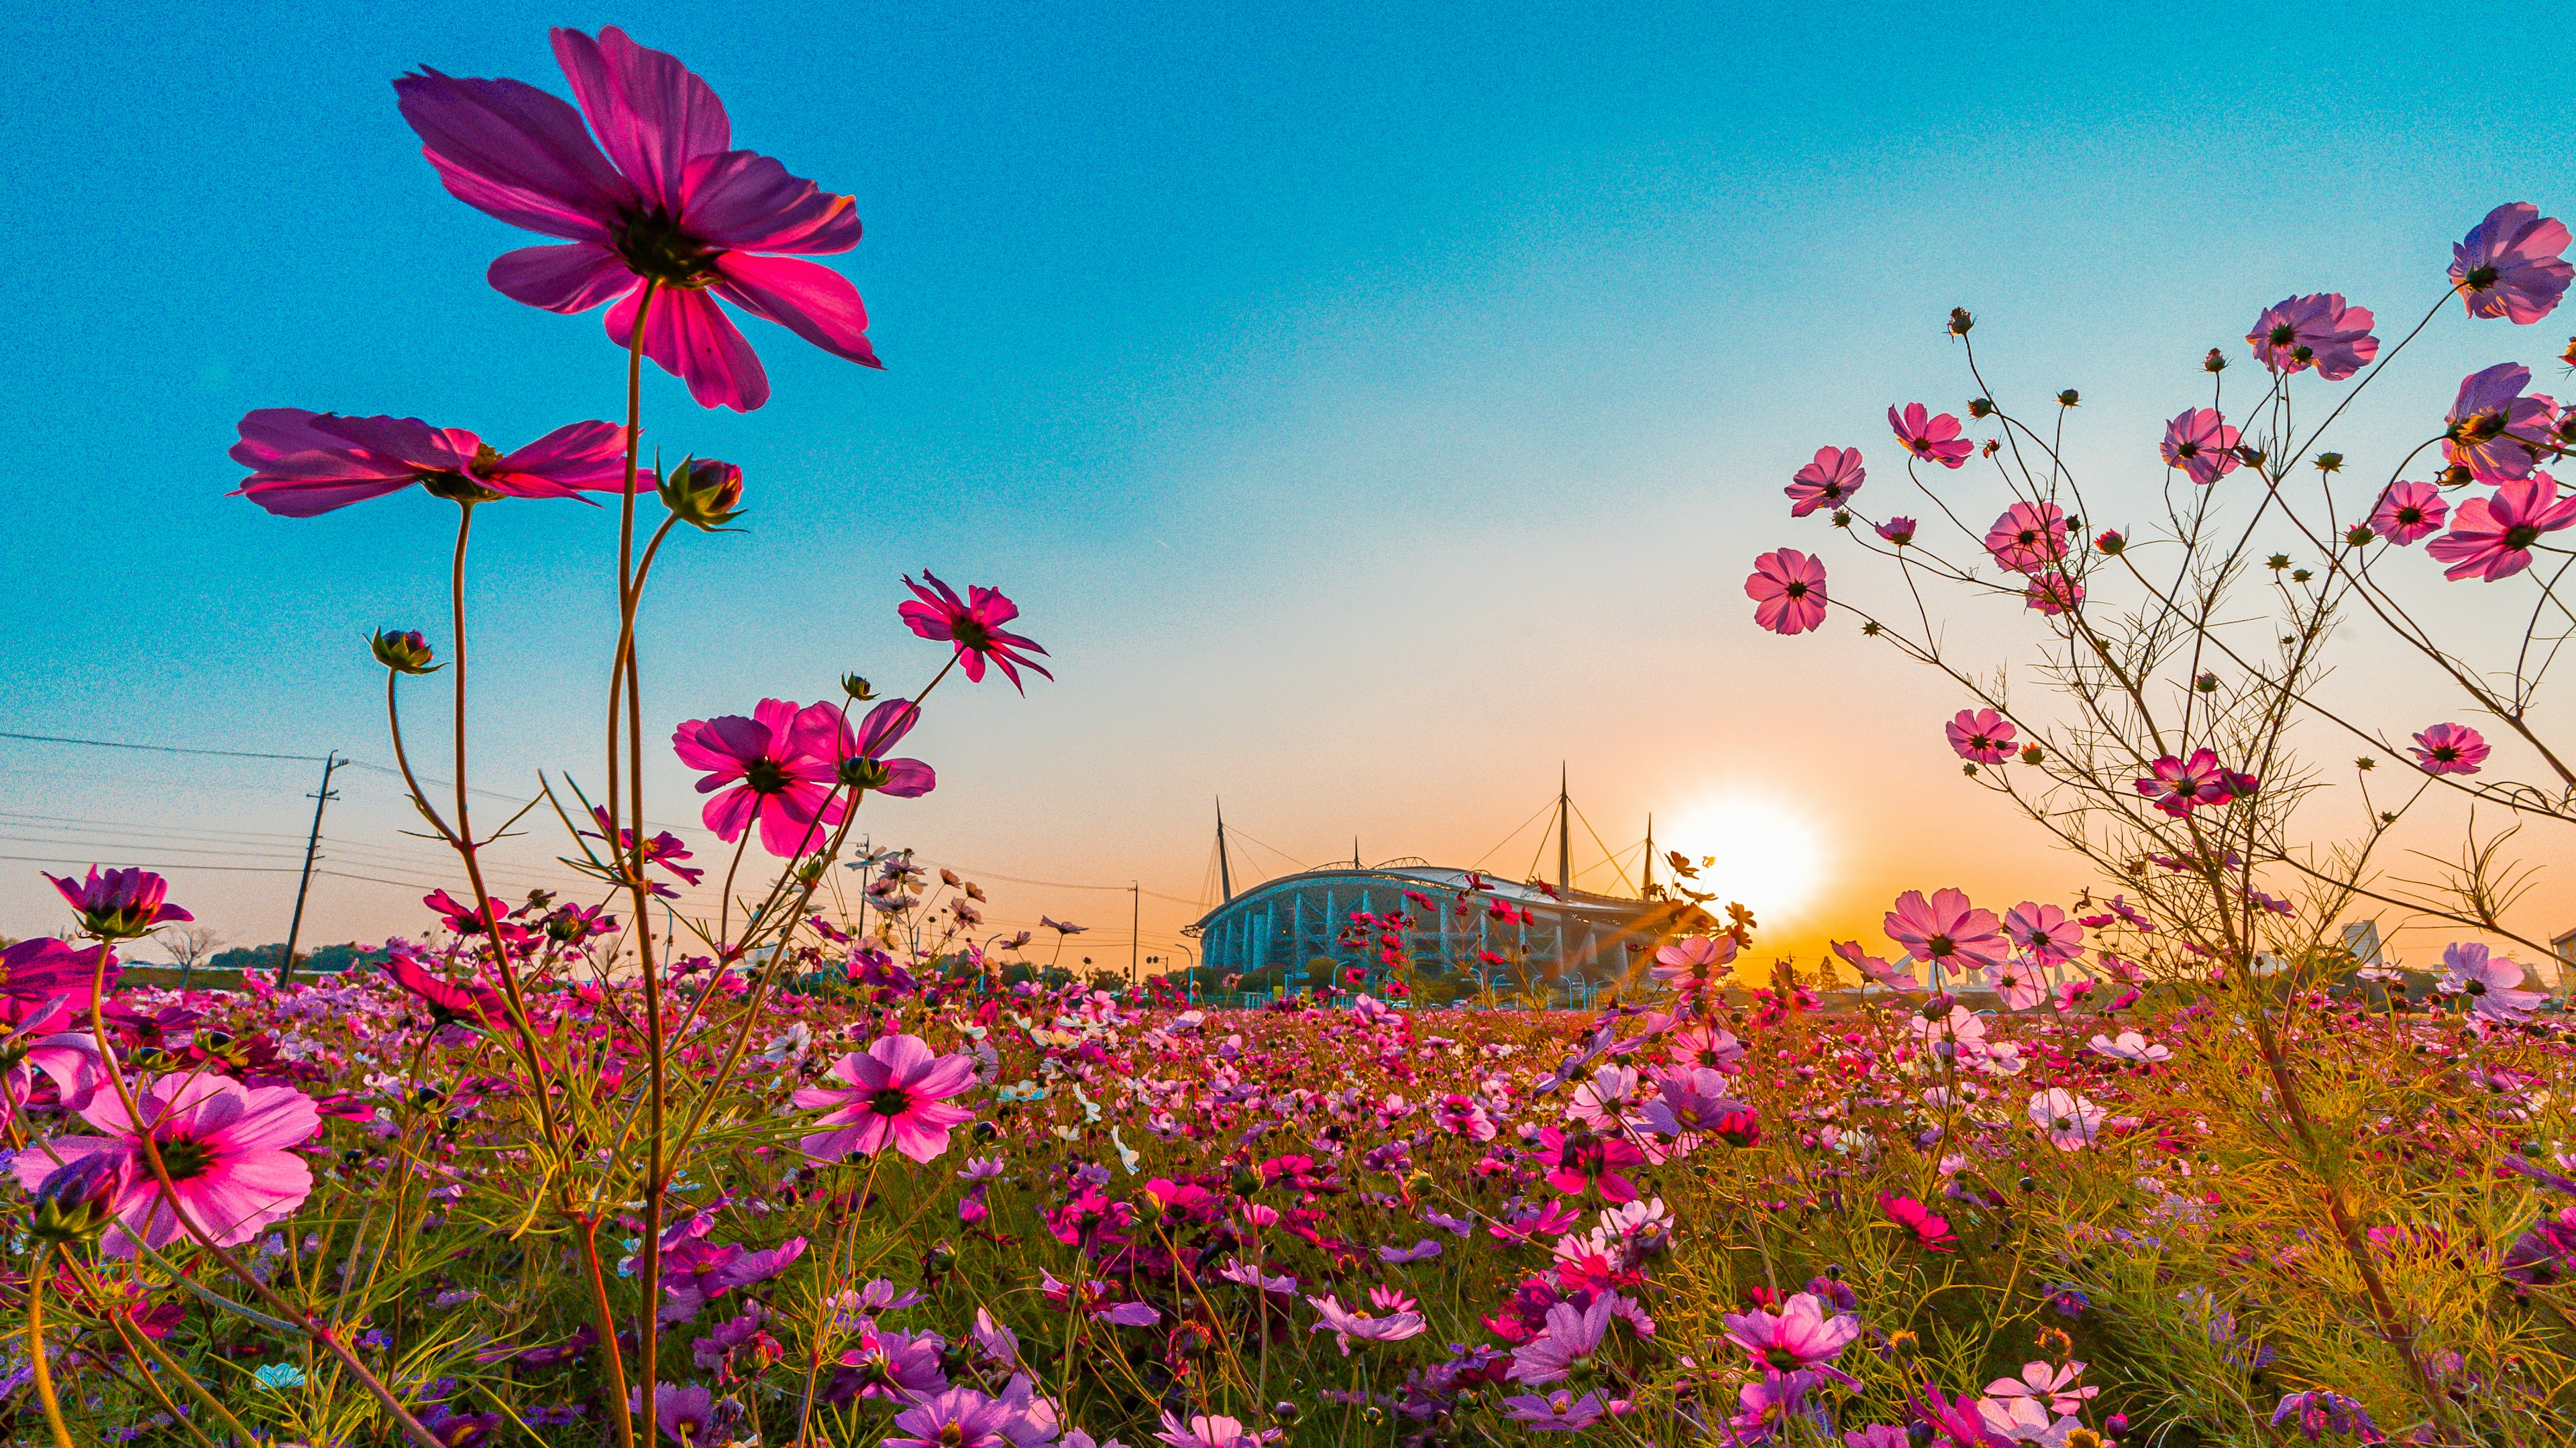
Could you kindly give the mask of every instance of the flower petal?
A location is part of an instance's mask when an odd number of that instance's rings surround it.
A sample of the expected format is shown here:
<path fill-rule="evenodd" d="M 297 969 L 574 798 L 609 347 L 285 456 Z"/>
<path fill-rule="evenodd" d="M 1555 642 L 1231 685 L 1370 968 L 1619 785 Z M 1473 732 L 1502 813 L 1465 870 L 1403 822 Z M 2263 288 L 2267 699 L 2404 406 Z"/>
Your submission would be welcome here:
<path fill-rule="evenodd" d="M 496 290 L 521 303 L 565 314 L 581 313 L 634 289 L 642 282 L 615 251 L 594 241 L 516 249 L 494 259 L 487 269 L 487 279 Z"/>
<path fill-rule="evenodd" d="M 866 336 L 867 316 L 859 294 L 846 277 L 820 264 L 784 257 L 764 257 L 736 251 L 723 254 L 714 265 L 721 278 L 710 290 L 745 310 L 779 324 L 828 352 L 865 365 L 881 366 Z"/>
<path fill-rule="evenodd" d="M 608 156 L 645 198 L 673 216 L 681 215 L 686 192 L 683 182 L 688 163 L 699 156 L 730 150 L 730 122 L 714 91 L 672 55 L 636 45 L 620 28 L 604 27 L 595 40 L 577 31 L 559 28 L 550 32 L 555 55 Z"/>
<path fill-rule="evenodd" d="M 450 77 L 426 68 L 395 81 L 402 115 L 424 142 L 423 151 L 452 195 L 498 219 L 539 233 L 579 241 L 607 241 L 609 222 L 633 204 L 634 190 L 593 144 L 572 107 L 553 95 L 513 80 Z"/>
<path fill-rule="evenodd" d="M 685 220 L 690 232 L 711 244 L 731 250 L 812 255 L 846 252 L 858 243 L 862 230 L 852 197 L 824 192 L 816 183 L 790 174 L 778 160 L 749 151 L 729 151 L 695 160 L 688 169 Z"/>
<path fill-rule="evenodd" d="M 619 425 L 601 421 L 585 421 L 561 427 L 503 457 L 500 467 L 505 474 L 536 475 L 560 487 L 621 492 L 625 483 L 626 430 Z"/>
<path fill-rule="evenodd" d="M 701 291 L 657 290 L 645 329 L 645 351 L 659 366 L 688 383 L 693 399 L 704 407 L 724 406 L 739 412 L 753 411 L 767 402 L 770 390 L 765 371 L 749 343 L 713 299 Z M 629 345 L 643 288 L 613 304 L 605 315 L 607 334 L 621 347 Z"/>

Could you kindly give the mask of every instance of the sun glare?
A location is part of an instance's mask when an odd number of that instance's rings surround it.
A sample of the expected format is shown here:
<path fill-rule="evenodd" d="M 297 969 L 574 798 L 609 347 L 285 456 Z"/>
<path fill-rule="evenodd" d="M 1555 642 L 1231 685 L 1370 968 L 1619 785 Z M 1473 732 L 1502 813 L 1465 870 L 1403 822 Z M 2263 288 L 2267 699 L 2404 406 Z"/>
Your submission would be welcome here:
<path fill-rule="evenodd" d="M 1765 923 L 1784 922 L 1813 903 L 1825 874 L 1825 840 L 1814 821 L 1774 798 L 1751 794 L 1732 794 L 1710 798 L 1668 822 L 1658 821 L 1657 852 L 1680 851 L 1699 871 L 1698 879 L 1679 882 L 1693 890 L 1744 903 Z"/>

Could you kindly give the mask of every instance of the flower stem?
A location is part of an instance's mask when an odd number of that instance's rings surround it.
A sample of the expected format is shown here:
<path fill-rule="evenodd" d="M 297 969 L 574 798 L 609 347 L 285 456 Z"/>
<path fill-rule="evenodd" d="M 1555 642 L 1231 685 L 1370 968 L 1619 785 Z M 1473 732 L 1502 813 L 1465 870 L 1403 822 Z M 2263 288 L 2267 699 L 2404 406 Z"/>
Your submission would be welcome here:
<path fill-rule="evenodd" d="M 57 1448 L 74 1448 L 52 1381 L 43 1334 L 43 1289 L 53 1250 L 52 1243 L 42 1243 L 37 1248 L 27 1285 L 27 1346 L 34 1385 Z"/>

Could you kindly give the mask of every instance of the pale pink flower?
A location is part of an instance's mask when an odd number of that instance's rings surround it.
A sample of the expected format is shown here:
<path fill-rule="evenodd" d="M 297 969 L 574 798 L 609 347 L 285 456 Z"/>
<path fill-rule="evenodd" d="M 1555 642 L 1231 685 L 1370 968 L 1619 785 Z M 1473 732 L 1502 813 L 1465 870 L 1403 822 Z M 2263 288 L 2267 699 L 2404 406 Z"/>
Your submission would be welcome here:
<path fill-rule="evenodd" d="M 2000 566 L 2018 573 L 2035 574 L 2063 559 L 2068 552 L 2068 527 L 2063 510 L 2053 502 L 2032 503 L 2024 501 L 2013 504 L 1993 523 L 1984 539 L 1985 548 Z"/>
<path fill-rule="evenodd" d="M 2083 953 L 2081 925 L 2068 918 L 2063 908 L 2026 901 L 2005 913 L 2002 929 L 2016 947 L 2028 954 L 2033 962 L 2043 967 L 2062 965 L 2081 957 Z"/>
<path fill-rule="evenodd" d="M 1740 944 L 1732 934 L 1712 936 L 1696 935 L 1683 937 L 1657 949 L 1652 968 L 1653 980 L 1685 990 L 1708 988 L 1736 956 Z"/>
<path fill-rule="evenodd" d="M 2088 1044 L 2091 1050 L 2099 1054 L 2141 1065 L 2158 1064 L 2171 1058 L 2170 1049 L 2160 1044 L 2151 1044 L 2137 1031 L 2122 1031 L 2116 1038 L 2101 1034 L 2094 1035 Z"/>
<path fill-rule="evenodd" d="M 2017 732 L 2016 726 L 1992 709 L 1973 711 L 1961 710 L 1944 728 L 1952 748 L 1961 758 L 1984 764 L 2001 763 L 2011 752 Z"/>
<path fill-rule="evenodd" d="M 1757 557 L 1756 572 L 1745 581 L 1744 592 L 1757 602 L 1756 621 L 1759 626 L 1784 635 L 1794 635 L 1819 627 L 1825 615 L 1827 599 L 1825 570 L 1821 560 L 1794 549 L 1783 549 Z"/>
<path fill-rule="evenodd" d="M 2000 1399 L 2026 1398 L 2040 1402 L 2053 1413 L 2062 1415 L 2080 1412 L 2085 1401 L 2099 1395 L 2098 1387 L 2076 1387 L 2076 1382 L 2088 1365 L 2082 1361 L 2073 1359 L 2060 1367 L 2036 1360 L 2026 1363 L 2021 1377 L 1998 1379 L 1988 1386 L 1987 1395 Z"/>
<path fill-rule="evenodd" d="M 2462 502 L 2452 515 L 2450 531 L 2426 544 L 2428 555 L 2450 565 L 2443 576 L 2456 582 L 2474 577 L 2493 582 L 2516 574 L 2531 566 L 2531 547 L 2544 534 L 2576 525 L 2576 497 L 2560 498 L 2556 482 L 2547 472 L 2536 472 L 2526 478 L 2501 484 L 2492 498 L 2473 498 Z"/>
<path fill-rule="evenodd" d="M 2048 616 L 2055 616 L 2069 611 L 2081 604 L 2085 595 L 2083 583 L 2062 574 L 2049 574 L 2031 578 L 2024 592 L 2026 607 Z"/>
<path fill-rule="evenodd" d="M 1962 427 L 1956 416 L 1945 413 L 1932 417 L 1922 403 L 1908 403 L 1900 410 L 1892 405 L 1888 411 L 1888 421 L 1898 440 L 1916 457 L 1938 462 L 1949 469 L 1957 469 L 1974 450 L 1974 444 L 1961 436 Z"/>
<path fill-rule="evenodd" d="M 1834 953 L 1863 977 L 1891 990 L 1912 991 L 1923 988 L 1909 964 L 1898 965 L 1867 954 L 1857 941 L 1839 941 L 1830 943 Z"/>
<path fill-rule="evenodd" d="M 2324 380 L 2346 380 L 2376 355 L 2379 340 L 2370 334 L 2374 319 L 2369 309 L 2346 305 L 2342 294 L 2312 294 L 2288 298 L 2264 310 L 2247 337 L 2257 359 L 2276 374 L 2291 374 L 2313 366 Z"/>
<path fill-rule="evenodd" d="M 2195 482 L 2207 485 L 2235 469 L 2240 461 L 2234 451 L 2239 441 L 2239 430 L 2227 424 L 2216 409 L 2197 408 L 2184 411 L 2170 421 L 2160 450 L 2168 466 L 2184 470 Z"/>
<path fill-rule="evenodd" d="M 1784 492 L 1793 502 L 1792 517 L 1805 517 L 1820 508 L 1841 508 L 1861 489 L 1866 476 L 1859 449 L 1819 448 L 1810 463 L 1799 469 Z"/>
<path fill-rule="evenodd" d="M 2369 521 L 2371 528 L 2397 546 L 2408 546 L 2440 530 L 2448 513 L 2448 506 L 2435 485 L 2427 482 L 2397 482 L 2387 488 Z"/>
<path fill-rule="evenodd" d="M 2541 218 L 2535 205 L 2519 202 L 2497 206 L 2455 247 L 2450 279 L 2460 290 L 2469 315 L 2480 318 L 2506 317 L 2517 324 L 2530 324 L 2549 314 L 2558 305 L 2576 271 L 2563 256 L 2571 241 L 2569 228 L 2556 218 Z"/>
<path fill-rule="evenodd" d="M 1884 930 L 1917 961 L 1968 968 L 1998 964 L 2009 954 L 1993 911 L 1973 907 L 1965 893 L 1955 887 L 1938 890 L 1928 901 L 1921 891 L 1905 891 L 1884 918 Z"/>
<path fill-rule="evenodd" d="M 2480 943 L 2455 943 L 2446 947 L 2444 958 L 2445 974 L 2435 985 L 2440 992 L 2468 997 L 2473 1014 L 2496 1021 L 2518 1022 L 2546 998 L 2545 993 L 2521 989 L 2525 971 L 2520 961 L 2492 956 L 2489 947 Z"/>
<path fill-rule="evenodd" d="M 1309 1331 L 1333 1333 L 1344 1356 L 1348 1356 L 1354 1339 L 1369 1342 L 1390 1342 L 1408 1339 L 1427 1331 L 1427 1323 L 1419 1312 L 1401 1311 L 1382 1316 L 1374 1316 L 1344 1308 L 1333 1294 L 1321 1298 L 1310 1296 L 1306 1299 L 1318 1312 L 1320 1320 Z"/>
<path fill-rule="evenodd" d="M 2062 1088 L 2053 1088 L 2034 1094 L 2029 1104 L 2027 1115 L 2033 1126 L 2054 1146 L 2063 1152 L 2084 1149 L 2096 1139 L 2108 1115 L 2105 1109 L 2085 1098 Z"/>
<path fill-rule="evenodd" d="M 2497 483 L 2526 478 L 2551 448 L 2558 407 L 2553 397 L 2523 392 L 2532 379 L 2529 368 L 2510 362 L 2496 364 L 2464 378 L 2446 419 L 2442 444 L 2445 457 L 2480 482 Z"/>
<path fill-rule="evenodd" d="M 2443 722 L 2416 734 L 2411 749 L 2423 771 L 2436 775 L 2476 773 L 2490 754 L 2490 749 L 2477 729 Z"/>
<path fill-rule="evenodd" d="M 1990 967 L 1984 972 L 1986 984 L 1995 991 L 2006 1011 L 2020 1011 L 2036 1005 L 2047 995 L 2047 987 L 2027 961 L 2014 959 Z"/>
<path fill-rule="evenodd" d="M 321 1121 L 315 1103 L 291 1086 L 248 1087 L 228 1077 L 199 1073 L 140 1079 L 134 1089 L 142 1131 L 116 1091 L 96 1091 L 78 1114 L 107 1136 L 65 1136 L 35 1143 L 17 1155 L 13 1167 L 22 1184 L 32 1189 L 62 1165 L 104 1154 L 113 1162 L 117 1181 L 112 1208 L 117 1219 L 101 1245 L 110 1256 L 132 1257 L 138 1240 L 157 1250 L 186 1235 L 179 1212 L 221 1246 L 236 1246 L 296 1212 L 311 1192 L 312 1172 L 292 1150 L 314 1135 Z M 148 1133 L 176 1190 L 175 1205 L 150 1167 L 141 1144 Z"/>
<path fill-rule="evenodd" d="M 853 1154 L 873 1156 L 890 1146 L 916 1162 L 929 1163 L 947 1150 L 951 1129 L 972 1119 L 973 1110 L 946 1103 L 974 1084 L 974 1061 L 963 1053 L 937 1057 L 920 1037 L 903 1034 L 878 1038 L 865 1053 L 846 1054 L 828 1068 L 827 1074 L 849 1084 L 847 1088 L 812 1087 L 795 1090 L 792 1101 L 799 1108 L 834 1107 L 816 1123 L 834 1129 L 804 1136 L 798 1145 L 809 1157 L 835 1161 Z"/>

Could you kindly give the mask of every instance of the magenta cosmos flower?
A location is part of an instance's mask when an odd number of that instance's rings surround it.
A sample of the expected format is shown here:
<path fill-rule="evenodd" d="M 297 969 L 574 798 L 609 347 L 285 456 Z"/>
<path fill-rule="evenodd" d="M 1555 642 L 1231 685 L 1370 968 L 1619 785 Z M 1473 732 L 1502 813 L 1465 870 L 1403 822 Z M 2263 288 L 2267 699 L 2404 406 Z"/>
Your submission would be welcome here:
<path fill-rule="evenodd" d="M 2206 485 L 2234 470 L 2240 462 L 2234 451 L 2241 435 L 2214 409 L 2197 408 L 2184 411 L 2169 422 L 2160 450 L 2168 466 L 2184 470 L 2194 481 Z"/>
<path fill-rule="evenodd" d="M 2026 607 L 2050 616 L 2062 614 L 2080 605 L 2086 593 L 2080 582 L 2061 573 L 2031 577 L 2024 591 Z"/>
<path fill-rule="evenodd" d="M 1797 471 L 1784 493 L 1793 501 L 1792 517 L 1806 517 L 1821 507 L 1836 508 L 1844 506 L 1863 484 L 1866 475 L 1859 449 L 1819 448 L 1811 462 Z"/>
<path fill-rule="evenodd" d="M 2554 478 L 2540 471 L 2528 477 L 2502 484 L 2491 498 L 2473 498 L 2462 502 L 2452 515 L 2450 531 L 2425 545 L 2433 559 L 2450 564 L 2444 577 L 2457 581 L 2474 577 L 2493 582 L 2523 571 L 2532 563 L 2531 547 L 2543 534 L 2576 525 L 2576 498 L 2560 498 Z"/>
<path fill-rule="evenodd" d="M 1851 1385 L 1850 1378 L 1825 1366 L 1859 1336 L 1862 1324 L 1853 1313 L 1828 1314 L 1823 1299 L 1802 1291 L 1789 1297 L 1778 1314 L 1759 1309 L 1743 1314 L 1724 1314 L 1721 1319 L 1728 1339 L 1746 1351 L 1757 1364 L 1778 1372 L 1823 1368 L 1838 1381 Z"/>
<path fill-rule="evenodd" d="M 952 643 L 970 681 L 982 681 L 988 660 L 1024 693 L 1019 666 L 1052 680 L 1052 673 L 1026 656 L 1048 652 L 1031 640 L 1001 628 L 1020 615 L 1017 606 L 995 588 L 972 585 L 962 600 L 953 589 L 924 568 L 925 585 L 905 576 L 904 581 L 916 598 L 899 606 L 899 615 L 919 638 Z"/>
<path fill-rule="evenodd" d="M 500 220 L 567 242 L 506 252 L 487 271 L 491 285 L 514 300 L 569 315 L 615 300 L 605 317 L 606 333 L 622 348 L 630 344 L 645 285 L 656 284 L 643 347 L 658 366 L 685 380 L 699 405 L 750 411 L 767 401 L 770 383 L 755 352 L 715 299 L 783 326 L 834 355 L 876 367 L 861 299 L 846 277 L 798 256 L 848 252 L 861 238 L 853 197 L 827 194 L 765 155 L 732 149 L 729 118 L 712 89 L 669 54 L 638 46 L 611 26 L 595 39 L 568 28 L 550 31 L 553 48 L 581 109 L 520 81 L 455 78 L 424 68 L 395 82 L 401 111 L 451 195 Z"/>
<path fill-rule="evenodd" d="M 963 1054 L 936 1056 L 920 1037 L 906 1034 L 880 1038 L 864 1052 L 842 1056 L 826 1073 L 848 1084 L 846 1089 L 827 1086 L 797 1089 L 792 1099 L 799 1108 L 833 1108 L 817 1123 L 833 1129 L 804 1136 L 798 1144 L 809 1157 L 836 1161 L 852 1154 L 873 1156 L 890 1147 L 917 1162 L 928 1164 L 948 1148 L 951 1128 L 973 1119 L 972 1109 L 944 1104 L 973 1085 L 973 1061 Z"/>
<path fill-rule="evenodd" d="M 2014 945 L 2026 953 L 2034 963 L 2043 966 L 2063 965 L 2083 955 L 2081 927 L 2060 907 L 2024 901 L 2006 913 L 2002 923 L 2004 932 Z"/>
<path fill-rule="evenodd" d="M 1819 627 L 1825 615 L 1827 600 L 1825 569 L 1821 560 L 1794 549 L 1783 549 L 1757 557 L 1756 570 L 1744 583 L 1745 594 L 1757 602 L 1756 621 L 1759 626 L 1784 635 L 1794 635 Z"/>
<path fill-rule="evenodd" d="M 2178 818 L 2203 805 L 2224 805 L 2234 797 L 2214 750 L 2201 747 L 2186 760 L 2169 754 L 2150 764 L 2151 776 L 2136 779 L 2133 786 L 2165 813 Z"/>
<path fill-rule="evenodd" d="M 836 761 L 864 760 L 878 767 L 882 777 L 864 787 L 893 797 L 914 798 L 927 794 L 936 786 L 936 776 L 931 766 L 912 758 L 887 758 L 887 753 L 919 722 L 919 705 L 907 700 L 890 700 L 876 706 L 853 733 L 846 720 L 833 710 L 839 736 Z"/>
<path fill-rule="evenodd" d="M 2440 530 L 2448 514 L 2448 506 L 2434 485 L 2426 482 L 2397 482 L 2387 489 L 2368 522 L 2372 529 L 2398 546 L 2410 545 Z"/>
<path fill-rule="evenodd" d="M 2008 756 L 2017 733 L 2016 727 L 1992 708 L 1975 711 L 1961 710 L 1944 728 L 1953 749 L 1961 758 L 1984 764 L 2000 763 Z"/>
<path fill-rule="evenodd" d="M 291 1149 L 311 1137 L 320 1125 L 315 1104 L 292 1086 L 248 1087 L 227 1077 L 192 1074 L 141 1079 L 135 1089 L 140 1115 L 177 1191 L 177 1208 L 221 1246 L 237 1245 L 296 1211 L 311 1191 L 311 1170 Z M 61 1166 L 104 1155 L 116 1171 L 112 1209 L 117 1219 L 101 1245 L 110 1256 L 134 1257 L 137 1239 L 157 1250 L 185 1234 L 168 1196 L 142 1153 L 142 1133 L 115 1092 L 99 1092 L 79 1113 L 106 1136 L 60 1136 L 19 1153 L 13 1165 L 21 1183 L 32 1189 Z"/>
<path fill-rule="evenodd" d="M 2414 735 L 2415 744 L 2410 749 L 2425 773 L 2437 775 L 2467 775 L 2476 773 L 2490 754 L 2490 748 L 2478 731 L 2470 727 L 2442 722 Z"/>
<path fill-rule="evenodd" d="M 2446 422 L 2442 445 L 2447 458 L 2479 481 L 2493 483 L 2526 477 L 2552 445 L 2557 403 L 2548 395 L 2522 393 L 2532 377 L 2528 368 L 2514 363 L 2500 363 L 2464 378 Z"/>
<path fill-rule="evenodd" d="M 2312 294 L 2288 298 L 2263 311 L 2247 337 L 2256 357 L 2273 372 L 2286 375 L 2314 367 L 2324 380 L 2346 380 L 2376 356 L 2379 340 L 2370 334 L 2374 319 L 2369 309 L 2347 305 L 2341 294 Z"/>
<path fill-rule="evenodd" d="M 2572 240 L 2568 226 L 2554 218 L 2541 218 L 2535 205 L 2518 202 L 2495 207 L 2455 248 L 2449 276 L 2462 295 L 2469 315 L 2480 318 L 2506 317 L 2517 324 L 2531 324 L 2555 309 L 2576 271 L 2562 256 Z"/>
<path fill-rule="evenodd" d="M 2017 502 L 2000 515 L 1983 539 L 1987 550 L 2000 566 L 2018 573 L 2035 574 L 2064 558 L 2068 547 L 2068 527 L 2063 510 L 2054 502 Z"/>
<path fill-rule="evenodd" d="M 752 717 L 730 716 L 685 722 L 675 731 L 673 746 L 682 763 L 709 772 L 697 785 L 698 793 L 717 795 L 701 813 L 705 825 L 727 843 L 738 840 L 756 819 L 764 850 L 791 858 L 812 845 L 819 827 L 838 824 L 847 812 L 848 799 L 836 794 L 840 739 L 846 727 L 837 708 L 825 702 L 801 709 L 790 701 L 762 700 Z"/>
<path fill-rule="evenodd" d="M 86 1017 L 98 974 L 99 948 L 76 948 L 51 937 L 39 937 L 0 948 L 0 1021 L 6 1028 L 0 1035 L 25 1037 L 63 1030 Z M 123 971 L 111 952 L 105 967 L 105 980 L 112 992 Z"/>
<path fill-rule="evenodd" d="M 1892 430 L 1905 448 L 1917 457 L 1938 462 L 1950 469 L 1958 469 L 1974 448 L 1974 444 L 1961 436 L 1962 426 L 1956 417 L 1946 413 L 1931 417 L 1923 403 L 1909 403 L 1901 410 L 1893 406 L 1888 409 L 1888 420 Z"/>
<path fill-rule="evenodd" d="M 103 872 L 93 865 L 83 881 L 45 875 L 72 908 L 84 929 L 103 940 L 135 938 L 162 924 L 193 921 L 193 915 L 178 906 L 166 904 L 167 882 L 157 874 L 134 867 Z"/>
<path fill-rule="evenodd" d="M 1897 547 L 1908 546 L 1914 539 L 1918 530 L 1916 520 L 1909 517 L 1897 516 L 1889 519 L 1874 530 L 1880 538 Z"/>
<path fill-rule="evenodd" d="M 503 498 L 576 497 L 583 491 L 620 491 L 624 484 L 625 428 L 605 422 L 574 422 L 506 455 L 464 429 L 431 427 L 417 418 L 347 417 L 287 407 L 250 411 L 238 423 L 240 441 L 228 452 L 233 460 L 254 470 L 234 492 L 278 516 L 310 517 L 417 485 L 437 497 L 466 504 Z"/>
<path fill-rule="evenodd" d="M 1998 964 L 2009 954 L 1993 911 L 1972 907 L 1967 896 L 1958 888 L 1943 888 L 1927 900 L 1921 891 L 1905 891 L 1884 918 L 1884 931 L 1914 959 L 1928 963 L 1979 966 Z"/>

